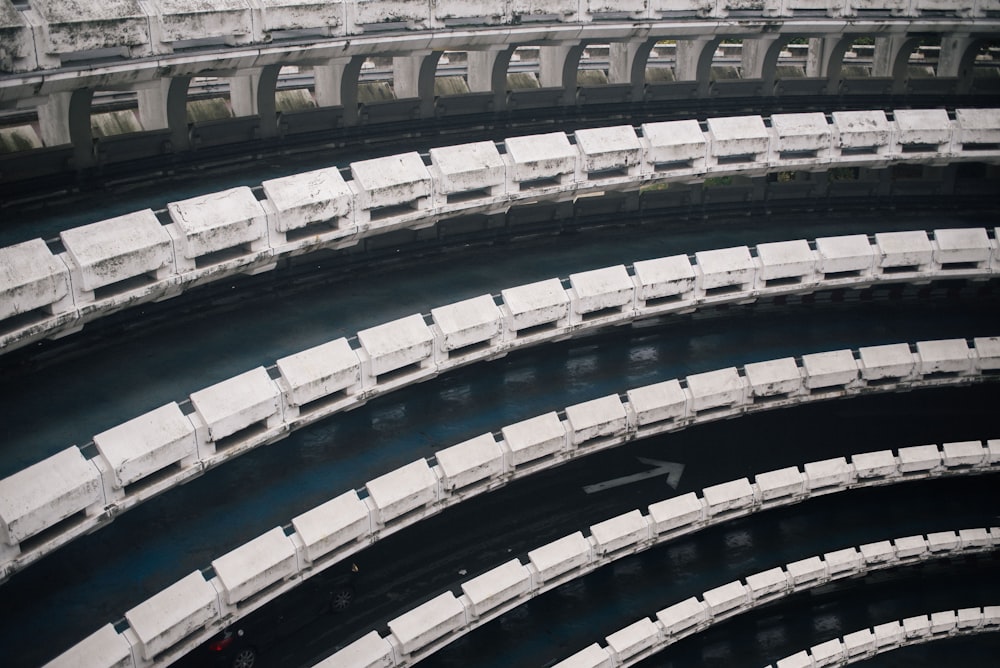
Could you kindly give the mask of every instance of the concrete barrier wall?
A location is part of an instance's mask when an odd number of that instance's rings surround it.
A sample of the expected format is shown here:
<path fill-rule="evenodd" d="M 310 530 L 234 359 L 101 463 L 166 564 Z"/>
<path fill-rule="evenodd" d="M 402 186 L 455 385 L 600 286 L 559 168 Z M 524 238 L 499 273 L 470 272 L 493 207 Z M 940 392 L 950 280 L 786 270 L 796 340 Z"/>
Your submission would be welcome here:
<path fill-rule="evenodd" d="M 160 218 L 149 209 L 61 232 L 58 253 L 38 239 L 0 250 L 0 351 L 12 350 L 43 338 L 65 335 L 102 316 L 144 302 L 167 299 L 190 287 L 241 273 L 258 273 L 274 268 L 279 259 L 324 248 L 342 248 L 393 230 L 426 228 L 443 218 L 467 214 L 503 212 L 521 202 L 569 199 L 588 192 L 603 192 L 730 175 L 755 175 L 784 170 L 820 170 L 846 166 L 883 167 L 891 163 L 1000 162 L 1000 110 L 956 110 L 952 119 L 946 110 L 897 110 L 891 121 L 884 111 L 833 112 L 832 123 L 819 113 L 709 118 L 705 130 L 694 120 L 575 131 L 573 143 L 561 132 L 433 149 L 425 161 L 415 152 L 351 163 L 349 181 L 334 167 L 263 182 L 260 201 L 250 188 L 240 187 L 168 204 Z M 755 259 L 742 250 L 710 251 L 699 256 L 700 286 L 706 290 L 749 289 L 755 276 L 760 288 L 786 280 L 806 284 L 819 280 L 821 273 L 866 272 L 872 268 L 864 242 L 830 242 L 821 250 L 822 266 L 816 266 L 814 253 L 803 241 L 761 245 Z M 999 261 L 987 233 L 943 231 L 933 240 L 895 233 L 881 236 L 877 266 L 918 275 L 934 263 L 994 270 Z M 563 313 L 564 294 L 554 287 L 559 303 L 548 303 L 540 294 L 504 301 L 519 329 L 568 319 L 575 323 L 630 304 L 628 279 L 618 269 L 573 276 L 572 308 Z M 644 300 L 683 294 L 693 276 L 682 262 L 645 264 Z M 553 308 L 561 316 L 544 320 Z"/>
<path fill-rule="evenodd" d="M 545 3 L 535 0 L 505 0 L 499 3 L 480 0 L 382 0 L 378 2 L 354 0 L 337 3 L 288 2 L 281 0 L 221 0 L 208 7 L 195 0 L 125 0 L 82 7 L 65 0 L 31 0 L 25 8 L 4 0 L 0 6 L 0 26 L 9 45 L 10 70 L 23 71 L 55 68 L 89 53 L 111 52 L 123 57 L 139 58 L 172 54 L 182 49 L 264 44 L 302 36 L 318 39 L 368 35 L 389 31 L 396 33 L 491 26 L 591 23 L 611 20 L 628 21 L 712 18 L 723 19 L 735 13 L 740 17 L 781 18 L 822 15 L 835 18 L 877 15 L 897 17 L 946 16 L 963 18 L 984 17 L 998 8 L 994 0 L 763 0 L 753 6 L 731 0 L 561 0 Z"/>
<path fill-rule="evenodd" d="M 915 562 L 998 549 L 1000 545 L 1000 528 L 984 528 L 902 537 L 894 540 L 848 548 L 812 557 L 748 576 L 660 610 L 651 617 L 645 618 L 606 637 L 603 644 L 595 643 L 557 664 L 554 668 L 582 668 L 594 666 L 612 666 L 619 668 L 633 665 L 686 637 L 702 631 L 714 624 L 791 594 L 811 589 L 839 579 L 864 575 L 883 569 L 904 566 Z M 812 668 L 847 665 L 902 646 L 962 635 L 1000 630 L 1000 607 L 988 606 L 922 615 L 884 624 L 825 642 L 781 660 L 766 668 Z M 322 663 L 318 666 L 358 666 L 362 664 Z M 404 659 L 394 665 L 408 665 Z"/>
<path fill-rule="evenodd" d="M 1000 605 L 945 610 L 884 623 L 827 641 L 779 660 L 766 668 L 818 668 L 822 666 L 842 666 L 866 660 L 878 654 L 908 646 L 963 636 L 1000 631 Z"/>
<path fill-rule="evenodd" d="M 727 520 L 828 493 L 928 478 L 996 472 L 1000 466 L 1000 440 L 912 447 L 861 454 L 767 472 L 705 488 L 700 495 L 691 492 L 619 515 L 530 551 L 525 563 L 515 559 L 463 583 L 461 597 L 448 592 L 390 622 L 390 636 L 368 635 L 328 660 L 335 666 L 409 665 L 454 639 L 539 594 L 626 555 Z M 350 491 L 293 519 L 287 528 L 275 528 L 212 562 L 212 570 L 191 575 L 172 587 L 209 587 L 219 594 L 210 608 L 197 597 L 158 594 L 135 610 L 156 610 L 144 617 L 126 613 L 127 626 L 116 625 L 130 647 L 150 648 L 153 638 L 169 635 L 171 641 L 153 652 L 134 650 L 129 665 L 169 664 L 235 620 L 376 540 L 519 475 L 498 465 L 470 478 L 475 482 L 456 492 L 441 464 L 418 460 L 368 483 L 364 492 Z M 659 620 L 664 639 L 683 637 L 716 620 L 794 590 L 854 574 L 865 568 L 882 567 L 968 550 L 994 549 L 1000 542 L 1000 528 L 937 533 L 871 544 L 801 561 L 705 593 L 703 600 L 678 604 Z M 437 459 L 460 460 L 455 453 L 469 451 L 466 461 L 501 461 L 505 443 L 486 435 L 438 453 Z M 71 665 L 98 642 L 118 652 L 120 648 L 104 627 L 55 660 L 54 665 Z M 182 642 L 174 629 L 191 620 L 186 635 Z M 158 620 L 131 629 L 132 618 Z M 635 431 L 627 430 L 615 442 L 633 438 Z M 171 610 L 161 610 L 160 602 L 174 600 Z M 927 463 L 915 468 L 907 464 L 915 460 Z M 654 651 L 654 643 L 646 643 L 642 651 Z M 874 476 L 872 465 L 883 461 Z"/>
<path fill-rule="evenodd" d="M 259 367 L 191 394 L 187 401 L 167 404 L 93 437 L 97 456 L 86 461 L 80 448 L 68 449 L 96 472 L 101 499 L 90 502 L 85 520 L 54 506 L 50 517 L 15 530 L 8 527 L 23 520 L 18 512 L 0 513 L 7 536 L 0 544 L 0 580 L 64 544 L 163 491 L 258 446 L 280 440 L 292 431 L 390 391 L 477 361 L 495 358 L 519 348 L 563 339 L 672 313 L 687 313 L 707 304 L 746 303 L 763 296 L 787 295 L 840 286 L 865 287 L 883 281 L 923 281 L 954 278 L 986 279 L 1000 262 L 1000 253 L 984 228 L 920 231 L 801 240 L 712 250 L 577 273 L 565 281 L 556 278 L 503 290 L 498 297 L 485 295 L 362 330 L 353 340 L 341 338 L 280 359 L 270 368 Z M 439 463 L 442 489 L 461 496 L 615 443 L 625 434 L 642 436 L 704 419 L 863 391 L 984 380 L 983 373 L 1000 369 L 1000 339 L 980 338 L 970 343 L 960 339 L 831 351 L 716 370 L 629 391 L 625 401 L 612 395 L 502 428 L 501 449 L 489 434 L 446 451 Z M 45 504 L 27 500 L 37 492 L 22 472 L 0 481 L 11 502 L 46 514 Z M 63 452 L 33 466 L 34 475 L 58 479 L 69 457 Z M 830 471 L 816 471 L 808 485 L 839 484 L 835 465 Z M 401 514 L 385 506 L 379 516 L 381 525 Z M 429 490 L 428 505 L 438 492 Z"/>

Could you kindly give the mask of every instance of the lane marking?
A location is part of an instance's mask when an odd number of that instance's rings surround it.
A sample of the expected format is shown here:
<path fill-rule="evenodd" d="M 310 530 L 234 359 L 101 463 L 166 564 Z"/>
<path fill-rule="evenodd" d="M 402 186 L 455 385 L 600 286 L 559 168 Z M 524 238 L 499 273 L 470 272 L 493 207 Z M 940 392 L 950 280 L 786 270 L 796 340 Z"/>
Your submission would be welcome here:
<path fill-rule="evenodd" d="M 637 457 L 638 462 L 654 467 L 650 470 L 601 482 L 583 487 L 583 491 L 588 494 L 603 491 L 656 477 L 662 475 L 666 475 L 666 483 L 676 490 L 684 469 L 684 464 L 641 457 Z"/>

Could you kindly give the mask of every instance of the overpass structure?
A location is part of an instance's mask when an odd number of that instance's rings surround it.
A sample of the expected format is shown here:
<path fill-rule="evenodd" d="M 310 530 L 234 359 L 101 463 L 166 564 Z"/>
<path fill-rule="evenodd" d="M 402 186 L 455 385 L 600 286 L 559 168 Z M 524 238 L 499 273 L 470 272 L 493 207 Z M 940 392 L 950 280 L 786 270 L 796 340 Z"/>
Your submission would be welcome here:
<path fill-rule="evenodd" d="M 66 346 L 89 334 L 85 324 L 226 279 L 286 268 L 288 258 L 341 251 L 374 239 L 495 216 L 543 203 L 585 203 L 623 194 L 640 202 L 677 186 L 836 175 L 878 174 L 887 184 L 906 171 L 948 173 L 950 193 L 961 169 L 995 185 L 1000 143 L 993 48 L 1000 32 L 1000 6 L 992 0 L 843 0 L 553 2 L 228 0 L 211 6 L 183 0 L 118 0 L 84 9 L 56 0 L 0 1 L 0 116 L 19 120 L 0 131 L 24 139 L 0 155 L 0 184 L 10 193 L 38 178 L 91 179 L 110 167 L 162 173 L 184 157 L 276 150 L 306 142 L 479 123 L 504 116 L 558 123 L 571 111 L 598 118 L 593 127 L 515 136 L 359 160 L 173 202 L 155 202 L 141 211 L 0 248 L 0 352 L 29 356 L 42 339 L 64 337 Z M 496 291 L 334 340 L 211 386 L 94 436 L 91 444 L 40 454 L 38 463 L 0 481 L 0 566 L 5 580 L 88 531 L 113 531 L 115 516 L 248 451 L 402 386 L 515 350 L 698 309 L 886 283 L 993 280 L 1000 258 L 996 228 L 984 226 L 790 240 L 650 259 Z M 518 477 L 625 441 L 706 421 L 837 396 L 992 380 L 998 363 L 996 338 L 926 341 L 725 369 L 579 405 L 454 446 L 373 480 L 223 556 L 132 609 L 59 657 L 54 663 L 137 666 L 172 662 L 225 626 L 384 535 L 404 529 L 419 532 L 419 519 Z M 367 636 L 332 665 L 405 665 L 481 622 L 476 604 L 453 597 L 419 619 L 440 618 L 430 629 L 400 616 L 390 638 Z M 995 441 L 876 454 L 879 481 L 996 470 Z M 815 488 L 864 486 L 856 458 L 783 472 L 781 502 L 800 500 Z M 478 583 L 507 608 L 548 588 L 537 574 L 512 582 L 509 564 Z M 697 500 L 691 527 L 767 505 L 760 477 L 734 504 Z M 226 80 L 225 114 L 199 118 L 191 84 L 204 77 Z M 571 577 L 606 563 L 599 530 L 588 537 L 558 570 Z M 730 115 L 727 100 L 778 100 L 810 112 Z M 367 99 L 361 71 L 377 62 L 391 70 L 391 92 L 382 102 Z M 629 553 L 667 536 L 627 518 L 619 546 Z M 281 68 L 309 72 L 299 106 L 286 106 Z M 525 48 L 538 60 L 530 88 L 511 76 L 511 64 Z M 685 120 L 644 120 L 661 103 L 700 109 Z M 457 93 L 442 85 L 439 65 L 447 58 L 463 64 Z M 643 652 L 671 635 L 662 621 L 644 623 Z M 580 73 L 587 50 L 599 51 L 607 66 L 596 79 Z M 125 108 L 96 103 L 107 92 L 128 92 Z M 994 625 L 995 610 L 983 607 L 969 629 Z M 124 113 L 123 132 L 106 133 L 106 115 Z M 600 661 L 626 666 L 614 639 Z M 823 484 L 810 482 L 820 469 L 833 471 Z M 852 61 L 863 48 L 870 55 L 861 69 Z M 739 58 L 727 75 L 719 56 Z M 739 191 L 746 202 L 760 195 L 753 187 Z"/>

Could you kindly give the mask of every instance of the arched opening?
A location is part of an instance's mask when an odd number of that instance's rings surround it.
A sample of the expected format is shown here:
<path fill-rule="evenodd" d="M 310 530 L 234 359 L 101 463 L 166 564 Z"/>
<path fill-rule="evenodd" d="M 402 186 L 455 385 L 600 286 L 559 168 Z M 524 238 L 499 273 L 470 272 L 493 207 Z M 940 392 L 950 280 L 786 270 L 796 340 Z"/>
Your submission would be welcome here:
<path fill-rule="evenodd" d="M 506 82 L 507 91 L 516 91 L 537 89 L 541 87 L 539 79 L 540 57 L 540 47 L 526 46 L 516 47 L 510 58 L 507 71 Z"/>
<path fill-rule="evenodd" d="M 724 38 L 718 45 L 713 53 L 709 76 L 710 82 L 735 81 L 743 78 L 742 69 L 743 38 Z"/>
<path fill-rule="evenodd" d="M 187 120 L 188 124 L 194 124 L 231 118 L 235 115 L 230 102 L 230 84 L 226 79 L 214 76 L 193 77 L 188 88 L 186 107 Z"/>
<path fill-rule="evenodd" d="M 317 107 L 315 96 L 315 78 L 312 66 L 307 65 L 303 66 L 287 65 L 281 67 L 278 73 L 275 95 L 275 105 L 277 114 L 285 114 L 311 110 Z"/>
<path fill-rule="evenodd" d="M 941 52 L 941 36 L 928 36 L 921 39 L 910 52 L 907 58 L 907 79 L 932 79 L 938 76 L 938 68 Z"/>
<path fill-rule="evenodd" d="M 468 77 L 469 55 L 464 51 L 445 51 L 438 60 L 434 80 L 434 97 L 444 97 L 465 95 L 470 92 Z"/>
<path fill-rule="evenodd" d="M 608 85 L 609 81 L 610 44 L 604 43 L 602 44 L 588 44 L 583 50 L 578 67 L 576 80 L 577 86 L 588 86 L 592 87 Z"/>
<path fill-rule="evenodd" d="M 396 99 L 393 83 L 393 60 L 391 56 L 372 56 L 365 59 L 362 65 L 358 79 L 358 103 L 367 104 L 392 101 Z"/>
<path fill-rule="evenodd" d="M 875 38 L 868 36 L 860 36 L 853 39 L 844 54 L 840 72 L 842 79 L 864 79 L 871 78 L 875 52 Z"/>
<path fill-rule="evenodd" d="M 1000 40 L 990 40 L 982 43 L 973 55 L 971 72 L 973 89 L 977 91 L 1000 91 Z"/>
<path fill-rule="evenodd" d="M 673 82 L 676 80 L 677 40 L 670 39 L 656 42 L 651 49 L 645 70 L 645 81 L 647 85 L 654 85 Z"/>
<path fill-rule="evenodd" d="M 139 119 L 135 93 L 130 91 L 99 90 L 94 92 L 90 110 L 90 125 L 92 137 L 97 140 L 114 136 L 139 132 L 144 130 L 143 126 Z"/>

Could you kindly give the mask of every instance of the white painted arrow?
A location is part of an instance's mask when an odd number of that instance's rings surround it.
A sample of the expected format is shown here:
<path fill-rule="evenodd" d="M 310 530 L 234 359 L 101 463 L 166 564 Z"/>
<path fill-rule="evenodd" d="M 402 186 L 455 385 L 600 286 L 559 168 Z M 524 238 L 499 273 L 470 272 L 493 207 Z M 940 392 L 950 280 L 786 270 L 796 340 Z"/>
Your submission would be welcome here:
<path fill-rule="evenodd" d="M 639 462 L 656 468 L 644 472 L 617 478 L 586 486 L 582 489 L 588 494 L 598 492 L 663 475 L 667 476 L 666 483 L 676 490 L 685 466 L 680 463 L 662 461 L 643 457 L 637 457 Z"/>

